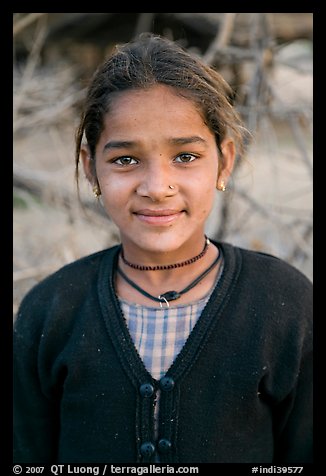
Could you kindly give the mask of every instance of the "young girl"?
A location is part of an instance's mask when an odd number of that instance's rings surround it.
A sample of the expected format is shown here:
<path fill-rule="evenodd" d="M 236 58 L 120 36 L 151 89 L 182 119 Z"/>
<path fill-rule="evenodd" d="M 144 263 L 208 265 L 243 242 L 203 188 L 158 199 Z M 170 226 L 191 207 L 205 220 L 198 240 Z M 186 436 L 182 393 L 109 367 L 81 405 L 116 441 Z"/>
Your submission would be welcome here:
<path fill-rule="evenodd" d="M 98 70 L 90 85 L 76 140 L 76 174 L 81 163 L 93 190 L 120 231 L 121 244 L 93 254 L 63 267 L 33 288 L 22 302 L 14 328 L 14 406 L 15 462 L 24 463 L 257 463 L 300 464 L 312 461 L 312 364 L 311 283 L 302 273 L 276 257 L 209 240 L 205 235 L 205 223 L 212 208 L 216 190 L 223 192 L 227 187 L 237 151 L 241 153 L 244 129 L 230 101 L 231 90 L 219 74 L 169 40 L 148 34 L 118 48 Z"/>

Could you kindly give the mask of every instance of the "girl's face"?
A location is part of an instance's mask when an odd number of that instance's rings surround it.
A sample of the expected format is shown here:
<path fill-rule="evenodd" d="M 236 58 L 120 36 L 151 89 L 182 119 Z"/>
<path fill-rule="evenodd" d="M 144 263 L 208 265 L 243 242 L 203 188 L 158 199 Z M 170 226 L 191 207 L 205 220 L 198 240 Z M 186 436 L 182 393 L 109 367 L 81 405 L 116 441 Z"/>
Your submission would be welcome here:
<path fill-rule="evenodd" d="M 119 94 L 114 100 L 104 122 L 104 128 L 96 149 L 96 172 L 103 204 L 108 214 L 119 228 L 123 245 L 130 252 L 141 254 L 145 251 L 153 253 L 172 253 L 188 247 L 189 254 L 197 252 L 198 245 L 193 249 L 195 243 L 202 244 L 205 222 L 212 208 L 218 179 L 219 157 L 214 135 L 205 124 L 201 116 L 192 102 L 174 94 L 173 90 L 163 85 L 157 85 L 145 90 L 132 90 Z M 232 168 L 234 156 L 233 148 L 227 143 L 227 163 L 221 172 L 226 179 Z M 90 159 L 85 153 L 82 157 L 86 175 L 90 177 Z"/>

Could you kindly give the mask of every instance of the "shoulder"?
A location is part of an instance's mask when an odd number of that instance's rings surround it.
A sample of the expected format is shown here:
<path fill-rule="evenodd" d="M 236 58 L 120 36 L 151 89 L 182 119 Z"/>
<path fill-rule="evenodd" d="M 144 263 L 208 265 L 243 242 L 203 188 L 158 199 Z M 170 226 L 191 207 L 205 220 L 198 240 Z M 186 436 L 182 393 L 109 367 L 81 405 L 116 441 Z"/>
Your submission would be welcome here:
<path fill-rule="evenodd" d="M 228 243 L 222 243 L 220 244 L 225 257 L 225 274 L 227 275 L 232 269 L 233 273 L 232 277 L 234 294 L 236 292 L 237 300 L 241 299 L 241 302 L 248 302 L 253 303 L 261 309 L 267 309 L 279 314 L 280 311 L 291 313 L 296 320 L 301 313 L 304 320 L 312 316 L 313 295 L 312 282 L 299 270 L 282 259 L 271 254 L 242 248 Z"/>
<path fill-rule="evenodd" d="M 291 348 L 296 345 L 301 346 L 304 340 L 304 346 L 310 349 L 312 345 L 313 311 L 313 297 L 312 282 L 299 270 L 279 257 L 266 253 L 243 248 L 224 243 L 220 244 L 225 257 L 225 279 L 233 266 L 232 289 L 231 286 L 229 299 L 232 304 L 232 314 L 242 316 L 246 323 L 251 322 L 254 329 L 258 330 L 262 335 L 264 331 L 277 350 L 278 343 L 286 341 Z M 234 261 L 231 266 L 227 263 Z"/>
<path fill-rule="evenodd" d="M 233 245 L 229 243 L 221 243 L 220 245 L 224 253 L 227 257 L 231 257 L 237 261 L 239 266 L 240 262 L 242 271 L 245 276 L 258 278 L 262 280 L 262 282 L 268 281 L 270 286 L 276 286 L 285 284 L 290 285 L 292 284 L 296 287 L 306 287 L 311 290 L 312 286 L 312 283 L 308 277 L 304 275 L 301 271 L 281 258 L 266 252 L 257 251 Z"/>
<path fill-rule="evenodd" d="M 56 271 L 48 276 L 38 283 L 27 293 L 23 299 L 19 309 L 17 318 L 22 314 L 28 311 L 34 310 L 49 309 L 55 305 L 57 308 L 60 304 L 62 307 L 71 306 L 88 293 L 96 286 L 98 274 L 103 261 L 107 262 L 108 267 L 111 266 L 120 246 L 115 246 L 110 248 L 97 252 L 81 258 L 60 268 Z"/>

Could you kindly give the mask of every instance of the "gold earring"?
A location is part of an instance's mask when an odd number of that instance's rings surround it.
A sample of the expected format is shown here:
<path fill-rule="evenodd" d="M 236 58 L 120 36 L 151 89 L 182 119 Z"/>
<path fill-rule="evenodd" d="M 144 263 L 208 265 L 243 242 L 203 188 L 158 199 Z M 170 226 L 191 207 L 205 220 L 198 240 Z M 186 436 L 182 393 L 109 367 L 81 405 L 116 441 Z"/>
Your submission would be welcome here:
<path fill-rule="evenodd" d="M 220 183 L 219 187 L 218 185 L 218 190 L 219 190 L 223 192 L 227 191 L 226 190 L 226 188 L 224 180 L 223 179 Z"/>
<path fill-rule="evenodd" d="M 101 193 L 99 186 L 98 187 L 97 185 L 93 187 L 93 192 L 96 198 L 100 198 L 98 197 L 102 194 Z"/>

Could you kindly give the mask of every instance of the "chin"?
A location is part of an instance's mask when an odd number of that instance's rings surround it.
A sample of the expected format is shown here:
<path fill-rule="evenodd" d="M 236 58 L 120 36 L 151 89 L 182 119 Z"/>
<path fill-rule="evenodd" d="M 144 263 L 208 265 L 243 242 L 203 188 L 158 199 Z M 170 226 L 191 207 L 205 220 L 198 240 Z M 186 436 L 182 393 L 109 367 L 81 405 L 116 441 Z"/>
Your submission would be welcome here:
<path fill-rule="evenodd" d="M 172 231 L 170 233 L 165 230 L 164 232 L 156 230 L 155 232 L 145 233 L 141 233 L 133 236 L 137 236 L 137 240 L 132 239 L 132 241 L 136 246 L 145 250 L 151 253 L 169 253 L 177 251 L 181 247 L 188 241 L 189 237 L 179 232 L 170 230 Z"/>

